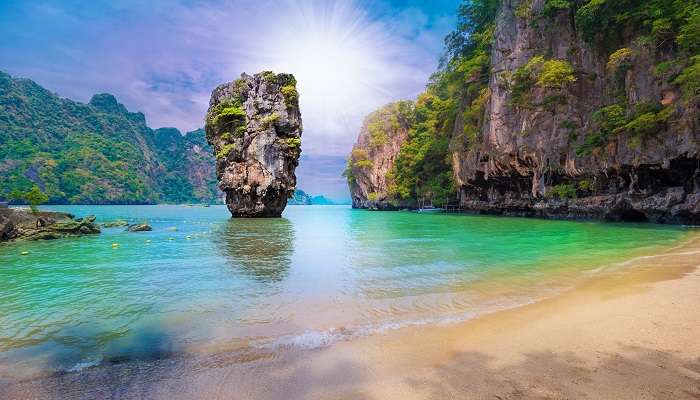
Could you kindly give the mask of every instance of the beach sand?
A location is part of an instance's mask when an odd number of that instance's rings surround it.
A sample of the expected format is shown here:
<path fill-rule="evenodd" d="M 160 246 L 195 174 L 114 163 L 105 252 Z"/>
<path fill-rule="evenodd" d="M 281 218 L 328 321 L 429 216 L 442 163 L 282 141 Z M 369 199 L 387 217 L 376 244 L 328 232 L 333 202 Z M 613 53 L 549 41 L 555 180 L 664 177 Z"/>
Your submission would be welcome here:
<path fill-rule="evenodd" d="M 220 354 L 204 357 L 181 357 L 92 368 L 79 372 L 15 383 L 4 383 L 0 389 L 1 399 L 55 398 L 68 399 L 135 398 L 160 399 L 516 399 L 700 399 L 700 270 L 700 239 L 696 238 L 686 244 L 652 257 L 643 257 L 601 272 L 571 291 L 540 302 L 492 314 L 454 325 L 413 327 L 338 343 L 317 350 L 289 350 L 265 354 Z"/>

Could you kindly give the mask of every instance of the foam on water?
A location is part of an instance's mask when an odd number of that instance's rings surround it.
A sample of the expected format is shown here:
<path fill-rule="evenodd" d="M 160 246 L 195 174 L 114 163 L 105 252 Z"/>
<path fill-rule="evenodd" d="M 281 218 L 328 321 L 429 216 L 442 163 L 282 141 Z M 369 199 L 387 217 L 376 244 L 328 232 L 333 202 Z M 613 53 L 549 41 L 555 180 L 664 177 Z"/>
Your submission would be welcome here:
<path fill-rule="evenodd" d="M 539 300 L 532 299 L 516 304 L 493 308 L 479 312 L 465 312 L 453 315 L 431 317 L 419 319 L 387 322 L 356 327 L 334 328 L 315 331 L 306 331 L 300 334 L 283 336 L 275 339 L 260 342 L 255 345 L 258 349 L 277 350 L 288 348 L 307 350 L 324 348 L 332 345 L 337 342 L 351 340 L 357 338 L 375 335 L 381 335 L 406 328 L 426 326 L 444 326 L 462 323 L 486 314 L 512 309 L 534 303 Z"/>
<path fill-rule="evenodd" d="M 103 360 L 100 358 L 92 358 L 94 359 L 85 360 L 77 363 L 70 367 L 65 369 L 65 372 L 79 372 L 85 369 L 100 365 L 101 364 Z"/>

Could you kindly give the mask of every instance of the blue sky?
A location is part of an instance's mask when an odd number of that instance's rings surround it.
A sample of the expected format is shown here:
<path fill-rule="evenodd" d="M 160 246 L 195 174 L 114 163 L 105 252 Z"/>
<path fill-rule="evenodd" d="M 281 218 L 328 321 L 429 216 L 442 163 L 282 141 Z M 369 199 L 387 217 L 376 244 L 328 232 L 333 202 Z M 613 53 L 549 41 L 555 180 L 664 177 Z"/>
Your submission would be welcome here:
<path fill-rule="evenodd" d="M 1 0 L 0 5 L 0 69 L 18 77 L 30 78 L 61 96 L 87 102 L 93 93 L 110 92 L 130 110 L 144 112 L 150 127 L 174 126 L 185 132 L 201 127 L 211 91 L 217 84 L 235 79 L 243 72 L 252 73 L 267 69 L 294 73 L 298 79 L 304 128 L 301 164 L 298 171 L 299 187 L 311 193 L 323 193 L 336 198 L 347 197 L 346 185 L 341 175 L 345 157 L 354 142 L 364 115 L 392 100 L 415 97 L 424 87 L 429 76 L 436 68 L 444 37 L 453 28 L 458 0 L 408 1 L 273 1 L 265 0 L 251 1 L 137 0 L 47 1 Z"/>

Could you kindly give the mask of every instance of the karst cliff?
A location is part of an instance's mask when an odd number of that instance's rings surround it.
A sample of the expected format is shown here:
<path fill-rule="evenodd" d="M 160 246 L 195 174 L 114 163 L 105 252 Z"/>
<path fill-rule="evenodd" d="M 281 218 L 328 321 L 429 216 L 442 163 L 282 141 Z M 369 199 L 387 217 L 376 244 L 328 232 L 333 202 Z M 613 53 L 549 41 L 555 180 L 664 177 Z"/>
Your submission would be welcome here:
<path fill-rule="evenodd" d="M 216 159 L 216 170 L 219 186 L 226 195 L 226 203 L 233 217 L 279 217 L 286 206 L 288 198 L 293 195 L 296 184 L 295 172 L 301 151 L 302 124 L 295 78 L 289 74 L 278 74 L 266 71 L 252 76 L 243 74 L 240 79 L 219 86 L 212 92 L 205 128 L 207 140 L 213 146 Z"/>
<path fill-rule="evenodd" d="M 360 165 L 350 155 L 351 176 L 378 174 L 371 179 L 350 181 L 354 206 L 367 207 L 369 180 L 389 179 L 386 202 L 416 204 L 425 199 L 480 213 L 559 218 L 583 218 L 689 224 L 700 224 L 700 167 L 698 156 L 700 133 L 700 6 L 695 2 L 654 2 L 606 1 L 505 0 L 496 2 L 474 1 L 461 9 L 460 28 L 448 38 L 444 65 L 417 101 L 411 126 L 400 150 L 382 154 L 381 158 L 396 157 L 388 173 L 371 167 L 376 160 L 371 155 Z"/>
<path fill-rule="evenodd" d="M 366 117 L 351 154 L 349 158 L 346 173 L 349 183 L 353 207 L 358 208 L 385 209 L 395 208 L 398 204 L 392 201 L 388 188 L 390 179 L 388 175 L 393 167 L 396 157 L 407 138 L 413 112 L 413 103 L 407 100 L 388 104 Z"/>

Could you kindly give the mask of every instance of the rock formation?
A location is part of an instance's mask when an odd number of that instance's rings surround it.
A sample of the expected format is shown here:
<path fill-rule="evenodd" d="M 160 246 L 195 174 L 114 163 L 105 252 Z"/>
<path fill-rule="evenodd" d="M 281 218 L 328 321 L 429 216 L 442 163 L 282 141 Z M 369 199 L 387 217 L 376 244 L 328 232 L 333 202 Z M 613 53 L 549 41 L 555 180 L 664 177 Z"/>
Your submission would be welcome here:
<path fill-rule="evenodd" d="M 502 1 L 497 18 L 490 63 L 489 100 L 485 108 L 485 122 L 476 141 L 466 149 L 453 154 L 454 177 L 460 190 L 461 205 L 467 209 L 486 213 L 567 218 L 589 218 L 676 223 L 700 223 L 700 172 L 698 158 L 700 134 L 696 100 L 682 99 L 681 89 L 668 78 L 674 71 L 657 72 L 656 66 L 676 56 L 673 49 L 658 48 L 640 40 L 630 31 L 610 51 L 604 49 L 611 44 L 585 40 L 576 30 L 570 9 L 562 9 L 550 16 L 544 16 L 545 0 L 523 0 L 519 1 Z M 573 69 L 571 75 L 557 82 L 544 82 L 547 70 L 558 74 L 569 66 Z M 523 87 L 525 73 L 539 82 Z M 464 126 L 456 123 L 455 132 L 462 130 Z"/>
<path fill-rule="evenodd" d="M 295 79 L 291 74 L 278 74 L 266 71 L 252 76 L 243 73 L 240 79 L 219 86 L 212 92 L 205 128 L 208 142 L 214 147 L 216 158 L 216 170 L 219 186 L 226 195 L 226 204 L 234 217 L 279 217 L 287 204 L 287 199 L 294 194 L 296 182 L 295 170 L 300 155 L 302 125 Z"/>
<path fill-rule="evenodd" d="M 697 86 L 700 56 L 693 56 L 699 47 L 691 33 L 698 30 L 691 17 L 674 8 L 674 22 L 648 10 L 664 7 L 647 2 L 632 2 L 621 8 L 614 8 L 620 2 L 524 0 L 502 0 L 493 20 L 462 23 L 464 31 L 450 37 L 453 44 L 466 37 L 477 38 L 452 56 L 454 62 L 434 76 L 427 92 L 449 106 L 431 105 L 426 108 L 438 117 L 429 116 L 430 126 L 422 125 L 427 137 L 445 136 L 449 139 L 450 174 L 456 190 L 448 201 L 458 201 L 463 210 L 480 213 L 557 218 L 594 218 L 617 221 L 644 221 L 664 223 L 700 224 L 700 101 Z M 355 207 L 377 207 L 370 199 L 383 199 L 387 168 L 372 170 L 387 161 L 387 152 L 371 152 L 362 144 L 360 157 L 351 154 L 352 168 L 349 177 Z M 411 188 L 397 200 L 418 203 L 418 190 Z M 368 134 L 364 127 L 357 144 L 366 143 Z M 353 167 L 359 159 L 365 170 Z M 674 26 L 662 32 L 658 26 Z"/>
<path fill-rule="evenodd" d="M 24 209 L 4 208 L 0 208 L 0 242 L 25 239 L 26 240 L 45 240 L 56 239 L 66 237 L 101 233 L 98 225 L 94 223 L 96 217 L 92 216 L 75 219 L 73 215 L 67 213 L 55 212 L 37 212 L 36 214 Z"/>
<path fill-rule="evenodd" d="M 152 231 L 152 227 L 146 223 L 135 223 L 137 224 L 132 224 L 127 227 L 125 231 L 132 232 L 139 232 Z"/>
<path fill-rule="evenodd" d="M 367 116 L 364 121 L 357 140 L 349 157 L 346 171 L 351 195 L 353 208 L 388 209 L 394 209 L 400 205 L 396 202 L 390 201 L 389 190 L 390 180 L 387 176 L 392 168 L 396 157 L 402 145 L 407 139 L 413 111 L 413 103 L 408 100 L 388 104 Z"/>
<path fill-rule="evenodd" d="M 129 223 L 125 220 L 115 220 L 113 221 L 109 221 L 101 224 L 101 227 L 106 228 L 125 227 L 129 225 Z"/>

